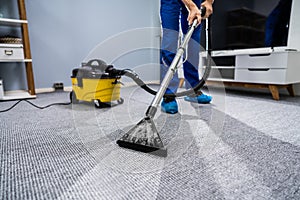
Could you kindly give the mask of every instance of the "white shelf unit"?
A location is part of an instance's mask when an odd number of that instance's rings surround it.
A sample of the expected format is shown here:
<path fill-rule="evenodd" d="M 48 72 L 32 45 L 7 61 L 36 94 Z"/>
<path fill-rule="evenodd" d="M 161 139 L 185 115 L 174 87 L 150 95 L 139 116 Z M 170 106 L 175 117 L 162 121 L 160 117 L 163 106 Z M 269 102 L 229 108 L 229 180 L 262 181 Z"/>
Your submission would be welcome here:
<path fill-rule="evenodd" d="M 218 59 L 221 58 L 226 64 L 226 66 L 213 64 L 210 75 L 207 82 L 210 83 L 222 83 L 231 86 L 241 86 L 255 88 L 268 88 L 271 92 L 274 99 L 279 101 L 279 95 L 278 88 L 282 87 L 287 88 L 290 95 L 294 96 L 292 84 L 300 83 L 299 69 L 300 57 L 300 52 L 295 49 L 290 49 L 286 47 L 277 47 L 273 48 L 259 48 L 235 50 L 213 51 L 211 57 L 219 63 Z M 227 62 L 226 58 L 231 58 L 231 62 Z M 205 53 L 203 53 L 202 58 L 204 57 Z"/>
<path fill-rule="evenodd" d="M 210 76 L 208 80 L 219 81 L 228 81 L 237 82 L 236 77 L 235 79 L 236 63 L 236 57 L 240 55 L 255 54 L 267 54 L 272 52 L 273 50 L 270 48 L 253 48 L 249 49 L 231 50 L 226 50 L 212 51 L 212 57 L 214 62 L 212 64 Z M 203 61 L 203 65 L 205 64 L 205 60 L 206 54 L 204 51 L 201 55 Z M 279 50 L 281 49 L 280 47 Z"/>
<path fill-rule="evenodd" d="M 0 62 L 22 62 L 27 63 L 28 62 L 32 62 L 32 59 L 0 59 Z"/>
<path fill-rule="evenodd" d="M 15 19 L 5 18 L 0 18 L 0 24 L 2 25 L 15 26 L 19 26 L 23 24 L 28 24 L 28 21 L 26 20 Z"/>
<path fill-rule="evenodd" d="M 23 99 L 29 99 L 36 98 L 36 95 L 31 95 L 25 90 L 15 90 L 13 91 L 8 91 L 4 92 L 4 95 L 1 100 L 6 101 L 10 100 Z"/>
<path fill-rule="evenodd" d="M 26 13 L 25 4 L 25 0 L 18 0 L 19 19 L 9 18 L 0 18 L 0 26 L 5 26 L 20 27 L 22 34 L 22 44 L 14 44 L 0 43 L 0 68 L 2 63 L 10 63 L 15 62 L 20 63 L 24 63 L 26 69 L 27 89 L 28 90 L 6 91 L 3 92 L 4 96 L 0 96 L 0 101 L 20 99 L 36 98 L 33 72 L 29 38 L 28 29 L 28 23 Z M 5 76 L 1 78 L 3 78 L 5 83 Z"/>

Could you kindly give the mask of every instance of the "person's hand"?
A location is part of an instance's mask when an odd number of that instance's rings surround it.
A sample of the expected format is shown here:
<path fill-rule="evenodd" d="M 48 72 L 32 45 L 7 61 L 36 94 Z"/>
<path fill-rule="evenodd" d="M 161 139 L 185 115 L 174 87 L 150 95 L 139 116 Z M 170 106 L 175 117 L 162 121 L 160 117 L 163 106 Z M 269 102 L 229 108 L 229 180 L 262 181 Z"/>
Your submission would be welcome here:
<path fill-rule="evenodd" d="M 202 19 L 200 10 L 199 10 L 197 6 L 193 6 L 189 8 L 189 13 L 188 18 L 187 20 L 189 25 L 193 24 L 193 22 L 196 18 L 198 22 L 198 26 L 200 24 Z"/>
<path fill-rule="evenodd" d="M 187 20 L 190 26 L 192 24 L 195 19 L 197 19 L 198 23 L 197 25 L 199 25 L 201 22 L 202 18 L 207 18 L 213 13 L 213 9 L 212 5 L 214 1 L 215 0 L 206 0 L 200 5 L 206 8 L 206 12 L 204 17 L 201 17 L 201 12 L 200 10 L 192 0 L 182 0 L 185 5 L 189 11 L 189 15 Z"/>
<path fill-rule="evenodd" d="M 202 18 L 204 19 L 209 17 L 213 12 L 213 8 L 212 3 L 214 1 L 205 1 L 200 5 L 206 8 L 206 13 L 204 17 Z"/>

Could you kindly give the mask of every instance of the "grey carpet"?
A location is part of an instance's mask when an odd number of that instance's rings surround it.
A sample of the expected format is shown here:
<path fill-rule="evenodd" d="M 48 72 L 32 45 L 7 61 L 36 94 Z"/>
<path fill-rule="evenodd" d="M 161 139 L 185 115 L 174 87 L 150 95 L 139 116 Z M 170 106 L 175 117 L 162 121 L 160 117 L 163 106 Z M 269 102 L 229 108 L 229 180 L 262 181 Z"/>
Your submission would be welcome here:
<path fill-rule="evenodd" d="M 55 106 L 42 110 L 37 109 L 23 101 L 13 109 L 5 113 L 0 113 L 0 199 L 300 199 L 300 98 L 281 95 L 281 101 L 272 100 L 270 94 L 247 91 L 230 90 L 226 92 L 216 89 L 206 91 L 213 95 L 213 103 L 208 105 L 199 105 L 186 102 L 182 99 L 178 99 L 180 112 L 174 116 L 158 112 L 154 118 L 161 137 L 168 150 L 168 158 L 163 158 L 118 147 L 115 142 L 123 133 L 137 123 L 143 116 L 153 97 L 136 86 L 121 89 L 121 95 L 125 100 L 124 104 L 98 110 L 90 103 L 62 106 Z M 37 99 L 30 101 L 41 106 L 56 102 L 69 102 L 68 92 L 56 92 L 58 93 L 39 94 Z M 10 106 L 15 102 L 0 102 L 0 111 Z"/>

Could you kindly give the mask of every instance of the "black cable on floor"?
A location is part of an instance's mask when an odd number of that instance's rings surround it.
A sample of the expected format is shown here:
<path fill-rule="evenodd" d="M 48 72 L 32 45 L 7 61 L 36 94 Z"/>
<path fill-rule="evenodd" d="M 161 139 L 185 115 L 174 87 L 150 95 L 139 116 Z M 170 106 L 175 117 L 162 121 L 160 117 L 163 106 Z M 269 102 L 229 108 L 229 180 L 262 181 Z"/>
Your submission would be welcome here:
<path fill-rule="evenodd" d="M 6 112 L 12 109 L 21 102 L 24 101 L 35 107 L 35 108 L 42 109 L 48 108 L 52 106 L 59 105 L 70 105 L 71 103 L 72 102 L 60 103 L 55 103 L 44 106 L 39 106 L 27 100 L 20 100 L 15 103 L 15 104 L 8 108 L 4 110 L 0 110 L 0 113 Z"/>
<path fill-rule="evenodd" d="M 14 105 L 7 109 L 3 110 L 0 111 L 0 113 L 9 111 L 10 110 L 13 108 L 22 101 L 24 100 L 20 100 L 18 101 L 17 101 Z"/>

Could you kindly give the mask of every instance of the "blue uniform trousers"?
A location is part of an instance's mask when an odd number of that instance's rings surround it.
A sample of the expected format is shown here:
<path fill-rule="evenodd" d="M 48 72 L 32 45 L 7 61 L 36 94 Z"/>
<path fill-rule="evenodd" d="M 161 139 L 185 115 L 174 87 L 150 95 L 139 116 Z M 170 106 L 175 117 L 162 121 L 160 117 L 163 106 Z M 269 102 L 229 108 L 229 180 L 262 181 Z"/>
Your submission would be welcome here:
<path fill-rule="evenodd" d="M 266 22 L 265 35 L 265 46 L 271 47 L 278 46 L 286 46 L 287 44 L 288 30 L 288 25 L 289 23 L 291 10 L 292 0 L 280 0 L 276 7 L 274 8 L 268 17 Z"/>
<path fill-rule="evenodd" d="M 188 25 L 187 16 L 188 18 L 188 12 L 181 0 L 161 0 L 160 14 L 162 26 L 162 34 L 163 34 L 161 46 L 161 80 L 163 79 L 175 55 L 178 48 L 179 29 L 179 25 L 181 25 L 182 34 L 186 34 L 189 26 Z M 195 30 L 188 45 L 188 50 L 186 54 L 188 58 L 186 62 L 183 65 L 184 75 L 186 83 L 186 87 L 188 88 L 196 86 L 199 82 L 198 66 L 199 62 L 200 43 L 201 33 L 201 26 L 198 26 Z M 176 73 L 171 82 L 166 92 L 167 93 L 176 93 L 178 87 L 179 81 L 177 73 Z M 201 0 L 194 0 L 195 4 L 200 8 Z"/>

